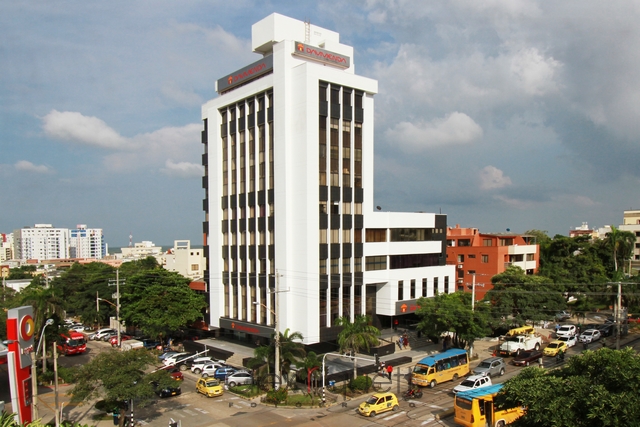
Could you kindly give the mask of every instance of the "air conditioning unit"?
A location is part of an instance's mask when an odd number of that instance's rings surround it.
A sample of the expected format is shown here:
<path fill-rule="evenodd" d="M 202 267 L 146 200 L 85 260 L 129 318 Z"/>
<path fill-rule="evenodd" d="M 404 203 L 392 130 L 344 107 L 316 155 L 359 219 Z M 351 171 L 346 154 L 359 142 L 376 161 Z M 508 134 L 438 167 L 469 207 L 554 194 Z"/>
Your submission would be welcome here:
<path fill-rule="evenodd" d="M 463 268 L 463 264 L 458 264 L 458 267 L 456 268 L 461 269 Z"/>

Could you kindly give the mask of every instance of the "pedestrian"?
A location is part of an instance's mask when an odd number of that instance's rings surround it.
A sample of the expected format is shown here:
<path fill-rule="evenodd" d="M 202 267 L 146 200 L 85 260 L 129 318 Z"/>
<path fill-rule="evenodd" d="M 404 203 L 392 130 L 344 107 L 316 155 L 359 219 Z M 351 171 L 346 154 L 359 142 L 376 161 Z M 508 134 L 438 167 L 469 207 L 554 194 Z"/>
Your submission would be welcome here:
<path fill-rule="evenodd" d="M 408 335 L 405 333 L 402 338 L 403 340 L 403 345 L 406 349 L 407 348 L 409 343 L 408 340 Z"/>
<path fill-rule="evenodd" d="M 397 331 L 399 323 L 399 320 L 398 319 L 394 319 L 393 322 L 393 330 L 396 331 Z"/>
<path fill-rule="evenodd" d="M 402 338 L 400 337 L 399 339 L 398 337 L 397 344 L 398 345 L 400 350 L 404 349 L 403 348 L 402 343 Z"/>
<path fill-rule="evenodd" d="M 391 380 L 392 376 L 393 369 L 392 365 L 387 365 L 387 371 L 389 380 Z"/>
<path fill-rule="evenodd" d="M 386 362 L 382 361 L 380 362 L 379 371 L 380 373 L 384 374 L 386 370 L 385 363 Z"/>

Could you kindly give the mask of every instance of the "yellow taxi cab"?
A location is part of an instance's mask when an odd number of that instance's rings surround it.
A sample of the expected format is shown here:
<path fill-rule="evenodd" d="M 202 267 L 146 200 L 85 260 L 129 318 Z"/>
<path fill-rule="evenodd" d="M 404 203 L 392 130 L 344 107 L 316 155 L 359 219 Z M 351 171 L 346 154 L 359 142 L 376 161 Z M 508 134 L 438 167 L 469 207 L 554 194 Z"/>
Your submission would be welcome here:
<path fill-rule="evenodd" d="M 205 395 L 209 397 L 222 396 L 224 392 L 223 385 L 218 379 L 209 377 L 207 378 L 201 378 L 197 381 L 196 386 L 196 391 Z"/>
<path fill-rule="evenodd" d="M 377 414 L 388 411 L 397 411 L 399 408 L 398 399 L 394 393 L 376 393 L 370 397 L 358 407 L 358 411 L 361 415 L 373 417 Z"/>
<path fill-rule="evenodd" d="M 551 341 L 543 351 L 543 355 L 548 356 L 555 356 L 561 351 L 566 354 L 568 348 L 567 343 L 563 341 L 557 340 L 553 340 L 555 341 Z"/>

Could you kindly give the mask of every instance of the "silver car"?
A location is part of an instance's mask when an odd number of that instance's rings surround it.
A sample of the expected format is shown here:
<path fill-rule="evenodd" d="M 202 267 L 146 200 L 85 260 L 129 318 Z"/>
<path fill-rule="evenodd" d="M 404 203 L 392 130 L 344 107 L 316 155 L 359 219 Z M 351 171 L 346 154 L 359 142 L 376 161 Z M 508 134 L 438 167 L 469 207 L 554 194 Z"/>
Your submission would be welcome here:
<path fill-rule="evenodd" d="M 227 376 L 225 382 L 228 387 L 234 387 L 237 385 L 243 385 L 247 384 L 249 385 L 253 384 L 253 377 L 249 372 L 245 371 L 239 371 L 234 373 Z"/>
<path fill-rule="evenodd" d="M 496 376 L 496 375 L 500 376 L 504 375 L 506 369 L 506 365 L 503 358 L 499 357 L 491 357 L 480 362 L 478 366 L 474 368 L 473 373 L 477 375 L 485 375 L 491 377 Z"/>

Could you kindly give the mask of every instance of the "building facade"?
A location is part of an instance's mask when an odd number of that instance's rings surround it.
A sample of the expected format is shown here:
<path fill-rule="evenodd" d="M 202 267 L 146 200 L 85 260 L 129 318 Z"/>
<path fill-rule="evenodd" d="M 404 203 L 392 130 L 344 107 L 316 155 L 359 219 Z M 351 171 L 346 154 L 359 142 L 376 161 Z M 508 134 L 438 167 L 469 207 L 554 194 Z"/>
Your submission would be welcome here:
<path fill-rule="evenodd" d="M 35 224 L 33 228 L 29 227 L 15 230 L 13 233 L 14 241 L 14 254 L 17 259 L 24 260 L 42 260 L 64 258 L 69 258 L 70 236 L 68 228 L 55 228 L 50 224 Z"/>
<path fill-rule="evenodd" d="M 76 225 L 76 228 L 70 230 L 70 247 L 69 252 L 71 258 L 78 258 L 101 259 L 107 254 L 107 245 L 104 238 L 102 229 L 90 229 L 84 224 Z"/>
<path fill-rule="evenodd" d="M 629 265 L 629 270 L 636 270 L 640 269 L 640 210 L 626 210 L 623 215 L 623 223 L 618 229 L 631 232 L 637 237 L 633 248 Z"/>
<path fill-rule="evenodd" d="M 433 214 L 376 212 L 373 207 L 374 101 L 378 82 L 355 74 L 352 47 L 340 43 L 338 33 L 274 13 L 252 26 L 252 49 L 262 57 L 253 63 L 216 81 L 219 96 L 202 107 L 205 178 L 204 227 L 210 307 L 209 328 L 250 338 L 272 336 L 276 321 L 280 330 L 301 331 L 305 345 L 329 341 L 337 337 L 336 318 L 368 314 L 377 327 L 390 327 L 394 319 L 412 314 L 419 297 L 454 291 L 453 270 L 445 261 L 446 216 Z"/>
<path fill-rule="evenodd" d="M 511 266 L 517 266 L 521 268 L 529 275 L 537 273 L 539 263 L 539 245 L 535 243 L 533 236 L 504 233 L 481 233 L 475 228 L 462 228 L 458 225 L 447 228 L 447 263 L 455 267 L 456 271 L 455 288 L 460 291 L 475 292 L 475 301 L 483 299 L 485 294 L 492 288 L 491 277 L 504 271 Z"/>
<path fill-rule="evenodd" d="M 203 279 L 204 275 L 206 261 L 204 257 L 204 253 L 203 249 L 195 248 L 191 248 L 190 240 L 175 240 L 173 248 L 166 253 L 159 257 L 158 262 L 167 270 L 176 272 L 192 280 Z"/>

